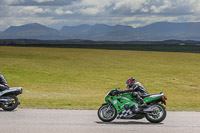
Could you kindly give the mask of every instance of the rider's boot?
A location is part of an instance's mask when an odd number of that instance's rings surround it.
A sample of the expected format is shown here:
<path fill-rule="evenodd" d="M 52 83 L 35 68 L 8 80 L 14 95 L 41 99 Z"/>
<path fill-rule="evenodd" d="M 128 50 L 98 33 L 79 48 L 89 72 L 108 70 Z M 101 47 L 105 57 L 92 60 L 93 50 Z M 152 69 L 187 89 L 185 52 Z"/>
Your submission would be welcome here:
<path fill-rule="evenodd" d="M 141 97 L 140 100 L 139 100 L 141 105 L 138 107 L 143 108 L 147 108 L 148 106 Z"/>
<path fill-rule="evenodd" d="M 148 106 L 145 102 L 138 107 L 142 108 L 147 108 Z"/>

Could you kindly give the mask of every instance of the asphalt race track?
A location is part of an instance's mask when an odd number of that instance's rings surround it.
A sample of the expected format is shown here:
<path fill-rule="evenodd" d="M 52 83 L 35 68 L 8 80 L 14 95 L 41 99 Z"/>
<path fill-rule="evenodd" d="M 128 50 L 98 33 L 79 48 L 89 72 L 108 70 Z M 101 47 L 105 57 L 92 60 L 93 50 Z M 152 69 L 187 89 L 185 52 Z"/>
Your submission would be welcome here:
<path fill-rule="evenodd" d="M 45 109 L 18 109 L 11 112 L 7 112 L 0 110 L 0 121 L 1 119 L 0 128 L 0 133 L 156 133 L 154 132 L 161 133 L 200 133 L 200 112 L 167 112 L 167 117 L 162 123 L 158 124 L 153 124 L 149 122 L 145 119 L 139 120 L 115 120 L 109 123 L 102 122 L 98 119 L 97 114 L 97 110 L 67 110 Z"/>

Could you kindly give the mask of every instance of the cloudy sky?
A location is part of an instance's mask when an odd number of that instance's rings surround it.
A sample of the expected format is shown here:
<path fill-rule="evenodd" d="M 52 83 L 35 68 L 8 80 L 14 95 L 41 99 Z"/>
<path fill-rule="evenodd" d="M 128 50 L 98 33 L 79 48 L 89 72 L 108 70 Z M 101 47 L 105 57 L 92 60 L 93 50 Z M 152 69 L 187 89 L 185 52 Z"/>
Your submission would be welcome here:
<path fill-rule="evenodd" d="M 165 21 L 172 22 L 200 22 L 200 0 L 0 0 L 0 31 L 4 30 L 12 25 L 15 26 L 21 25 L 29 23 L 38 23 L 55 28 L 59 29 L 63 26 L 68 25 L 91 24 L 95 24 L 100 23 L 112 25 L 121 24 L 126 25 L 130 25 L 134 27 L 143 26 L 155 22 Z"/>

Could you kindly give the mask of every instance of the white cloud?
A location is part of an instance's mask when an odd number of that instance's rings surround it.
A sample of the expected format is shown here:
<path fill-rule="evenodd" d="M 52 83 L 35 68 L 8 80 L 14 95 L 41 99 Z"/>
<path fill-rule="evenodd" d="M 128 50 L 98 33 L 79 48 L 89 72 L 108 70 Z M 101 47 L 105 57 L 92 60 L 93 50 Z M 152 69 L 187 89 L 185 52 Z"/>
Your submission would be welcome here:
<path fill-rule="evenodd" d="M 59 8 L 55 10 L 55 13 L 58 15 L 71 14 L 73 14 L 73 12 L 69 10 L 64 11 L 64 9 L 60 8 Z"/>
<path fill-rule="evenodd" d="M 98 15 L 102 15 L 115 13 L 112 15 L 122 15 L 122 14 L 126 16 L 132 14 L 162 14 L 164 13 L 166 15 L 181 14 L 185 15 L 191 13 L 191 12 L 196 13 L 200 13 L 200 0 L 82 0 L 78 1 L 74 1 L 72 6 L 78 10 L 76 11 L 83 15 L 93 15 L 91 16 Z"/>
<path fill-rule="evenodd" d="M 24 16 L 28 15 L 26 16 L 30 15 L 34 16 L 35 15 L 38 13 L 42 13 L 41 14 L 46 12 L 46 10 L 42 8 L 35 6 L 24 6 L 26 7 L 22 7 L 18 8 L 18 11 L 16 11 L 16 15 Z"/>
<path fill-rule="evenodd" d="M 75 2 L 74 1 L 73 6 L 76 7 L 78 11 L 77 12 L 83 15 L 95 16 L 96 15 L 100 14 L 104 14 L 106 10 L 106 8 L 110 7 L 112 4 L 112 0 L 82 0 L 80 1 Z"/>
<path fill-rule="evenodd" d="M 115 1 L 114 4 L 113 10 L 119 11 L 117 12 L 125 15 L 130 13 L 134 14 L 135 13 L 141 14 L 142 13 L 155 14 L 155 13 L 159 15 L 159 14 L 163 14 L 163 13 L 167 15 L 180 14 L 186 15 L 193 12 L 194 13 L 200 13 L 200 0 L 113 0 L 111 1 Z"/>
<path fill-rule="evenodd" d="M 138 26 L 142 26 L 151 23 L 161 21 L 177 22 L 200 21 L 200 0 L 0 0 L 0 30 L 4 29 L 8 25 L 23 24 L 31 22 L 37 22 L 42 24 L 46 24 L 45 18 L 54 24 L 59 23 L 59 25 L 76 25 L 86 23 L 91 24 L 100 23 L 111 24 L 109 25 L 122 24 L 131 25 L 135 27 Z M 12 23 L 10 22 L 12 19 Z"/>
<path fill-rule="evenodd" d="M 85 6 L 89 7 L 87 6 L 92 7 L 102 7 L 102 8 L 106 6 L 110 6 L 113 0 L 81 0 L 73 3 L 76 4 L 79 6 L 85 7 Z"/>
<path fill-rule="evenodd" d="M 192 12 L 200 14 L 200 0 L 190 0 L 188 5 L 190 5 L 192 9 Z"/>
<path fill-rule="evenodd" d="M 73 12 L 69 10 L 65 11 L 65 14 L 73 14 Z"/>
<path fill-rule="evenodd" d="M 5 4 L 17 4 L 22 3 L 26 0 L 2 0 L 2 3 Z"/>
<path fill-rule="evenodd" d="M 32 0 L 39 3 L 46 2 L 51 2 L 55 0 Z"/>
<path fill-rule="evenodd" d="M 82 9 L 81 8 L 79 12 L 81 13 L 81 14 L 94 16 L 101 12 L 102 11 L 98 8 L 92 7 L 87 7 L 89 8 Z"/>
<path fill-rule="evenodd" d="M 116 3 L 114 4 L 114 8 L 112 9 L 116 10 L 123 9 L 121 10 L 125 9 L 128 9 L 132 12 L 134 12 L 138 10 L 142 9 L 143 5 L 146 4 L 146 0 L 120 0 L 116 1 Z"/>

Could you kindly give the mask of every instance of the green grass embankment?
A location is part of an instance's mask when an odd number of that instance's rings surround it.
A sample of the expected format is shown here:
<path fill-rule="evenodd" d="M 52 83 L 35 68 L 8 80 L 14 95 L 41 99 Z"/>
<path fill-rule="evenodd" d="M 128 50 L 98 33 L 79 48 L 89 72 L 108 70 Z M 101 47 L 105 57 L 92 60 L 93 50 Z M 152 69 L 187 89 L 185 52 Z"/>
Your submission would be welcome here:
<path fill-rule="evenodd" d="M 97 109 L 104 101 L 105 94 L 113 88 L 120 88 L 125 89 L 125 83 L 126 79 L 133 76 L 140 82 L 141 82 L 150 93 L 158 93 L 162 90 L 167 96 L 167 110 L 185 110 L 200 111 L 200 54 L 188 53 L 162 52 L 138 51 L 114 50 L 77 49 L 71 48 L 54 48 L 20 47 L 0 47 L 0 71 L 6 78 L 11 87 L 22 86 L 24 90 L 22 95 L 19 96 L 21 103 L 20 107 L 51 108 L 84 109 Z"/>

